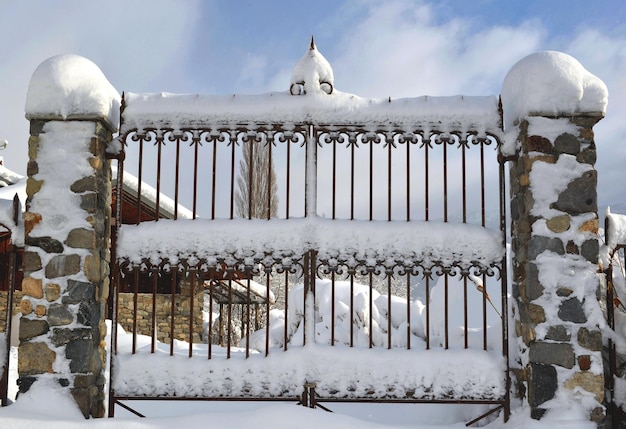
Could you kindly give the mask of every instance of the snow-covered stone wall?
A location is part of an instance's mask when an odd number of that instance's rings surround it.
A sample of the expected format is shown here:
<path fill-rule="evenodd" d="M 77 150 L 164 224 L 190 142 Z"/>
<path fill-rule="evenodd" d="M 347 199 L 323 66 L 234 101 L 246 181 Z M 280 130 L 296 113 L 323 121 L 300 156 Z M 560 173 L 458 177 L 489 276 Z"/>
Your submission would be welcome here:
<path fill-rule="evenodd" d="M 105 323 L 105 304 L 108 294 L 110 218 L 111 170 L 105 151 L 117 126 L 119 96 L 92 62 L 74 55 L 64 55 L 49 59 L 40 65 L 32 77 L 26 102 L 26 115 L 30 122 L 29 154 L 26 211 L 24 215 L 25 240 L 23 293 L 19 337 L 19 384 L 21 392 L 27 391 L 39 378 L 51 378 L 70 391 L 85 417 L 102 417 L 104 412 Z"/>
<path fill-rule="evenodd" d="M 533 418 L 540 418 L 546 412 L 567 412 L 572 409 L 587 411 L 593 420 L 600 422 L 603 418 L 604 384 L 602 354 L 602 330 L 604 319 L 599 303 L 600 278 L 598 274 L 599 241 L 598 236 L 596 151 L 592 126 L 603 117 L 607 99 L 607 90 L 603 83 L 584 69 L 575 59 L 558 52 L 542 52 L 523 59 L 512 68 L 505 79 L 502 95 L 507 141 L 505 149 L 513 152 L 511 170 L 511 206 L 513 265 L 513 294 L 517 302 L 515 327 L 521 354 L 521 369 L 518 373 L 518 393 L 525 391 Z"/>

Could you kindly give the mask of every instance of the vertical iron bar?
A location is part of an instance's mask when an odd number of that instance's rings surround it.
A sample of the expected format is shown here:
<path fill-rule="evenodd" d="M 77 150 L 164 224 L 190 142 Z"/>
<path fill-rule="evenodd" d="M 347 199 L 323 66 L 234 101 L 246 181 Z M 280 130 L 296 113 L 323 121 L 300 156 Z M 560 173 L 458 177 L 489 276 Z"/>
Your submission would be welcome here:
<path fill-rule="evenodd" d="M 251 285 L 249 277 L 251 273 L 247 273 L 246 288 L 246 294 L 245 329 L 244 331 L 246 336 L 246 350 L 245 354 L 246 358 L 249 358 L 250 352 L 250 318 L 251 296 L 251 291 L 250 289 Z M 241 316 L 243 322 L 244 319 L 243 313 Z"/>
<path fill-rule="evenodd" d="M 354 220 L 354 204 L 355 196 L 354 192 L 355 188 L 355 149 L 356 141 L 351 143 L 351 173 L 350 190 L 351 188 L 350 197 L 350 220 Z"/>
<path fill-rule="evenodd" d="M 232 318 L 232 304 L 233 306 L 232 297 L 232 281 L 230 278 L 228 281 L 229 286 L 228 291 L 227 318 L 227 359 L 230 359 L 231 352 Z"/>
<path fill-rule="evenodd" d="M 199 160 L 198 162 L 199 154 L 199 142 L 195 141 L 194 144 L 194 155 L 193 178 L 193 190 L 192 217 L 194 220 L 197 216 L 198 209 L 197 202 L 198 184 L 198 180 Z"/>
<path fill-rule="evenodd" d="M 464 300 L 463 309 L 464 331 L 464 348 L 467 349 L 469 344 L 468 343 L 468 313 L 468 280 L 467 276 L 463 276 L 463 294 Z"/>
<path fill-rule="evenodd" d="M 230 219 L 234 219 L 234 203 L 235 171 L 235 165 L 237 137 L 237 133 L 231 133 L 229 139 L 230 137 L 230 142 L 232 146 L 231 160 L 230 183 Z M 233 135 L 236 138 L 233 142 Z"/>
<path fill-rule="evenodd" d="M 374 289 L 373 284 L 373 276 L 372 272 L 368 272 L 369 294 L 369 315 L 368 319 L 369 339 L 369 348 L 373 348 L 373 319 L 372 315 L 373 311 L 373 293 Z"/>
<path fill-rule="evenodd" d="M 144 139 L 140 138 L 139 142 L 138 177 L 137 198 L 136 205 L 137 211 L 137 215 L 136 224 L 139 224 L 141 221 L 141 203 L 142 187 L 143 179 L 142 181 L 143 167 L 142 169 L 143 163 L 143 151 Z M 122 198 L 122 194 L 118 194 L 117 198 Z M 119 184 L 118 187 L 119 190 Z"/>
<path fill-rule="evenodd" d="M 448 192 L 447 157 L 447 142 L 442 140 L 443 150 L 443 210 L 444 222 L 448 222 Z"/>
<path fill-rule="evenodd" d="M 284 298 L 285 306 L 284 304 L 285 309 L 284 312 L 285 316 L 284 335 L 284 343 L 283 348 L 286 352 L 288 348 L 288 336 L 289 316 L 288 318 L 289 310 L 288 302 L 289 290 L 289 270 L 285 270 L 285 293 Z"/>
<path fill-rule="evenodd" d="M 336 219 L 336 144 L 337 144 L 336 140 L 333 140 L 333 144 L 332 149 L 333 147 L 332 158 L 332 219 Z"/>
<path fill-rule="evenodd" d="M 310 252 L 306 252 L 304 256 L 303 266 L 304 270 L 303 275 L 304 276 L 303 281 L 303 307 L 304 311 L 303 324 L 304 327 L 303 332 L 303 345 L 307 345 L 307 325 L 308 321 L 307 304 L 307 299 L 308 291 L 310 284 Z"/>
<path fill-rule="evenodd" d="M 270 278 L 270 272 L 266 270 L 266 297 L 265 301 L 266 307 L 265 309 L 266 313 L 266 324 L 265 347 L 265 356 L 268 356 L 270 343 L 269 344 L 270 332 L 270 295 L 271 291 Z M 258 329 L 258 327 L 255 328 Z M 258 315 L 258 310 L 257 313 Z M 257 320 L 258 322 L 258 317 Z"/>
<path fill-rule="evenodd" d="M 449 297 L 448 293 L 449 291 L 448 286 L 449 288 L 449 282 L 448 273 L 444 273 L 444 323 L 445 345 L 446 351 L 449 347 L 449 314 L 448 301 Z"/>
<path fill-rule="evenodd" d="M 461 142 L 462 162 L 462 222 L 465 223 L 467 222 L 467 188 L 466 165 L 466 147 L 465 142 Z"/>
<path fill-rule="evenodd" d="M 133 327 L 132 354 L 136 354 L 137 336 L 137 322 L 138 304 L 139 282 L 139 273 L 138 268 L 134 268 L 134 287 L 133 302 L 134 308 L 132 327 Z"/>
<path fill-rule="evenodd" d="M 217 175 L 216 171 L 217 167 L 217 140 L 214 140 L 213 143 L 212 166 L 212 179 L 211 202 L 211 219 L 215 220 L 216 200 L 216 183 Z M 195 211 L 194 213 L 194 219 L 195 217 Z"/>
<path fill-rule="evenodd" d="M 335 285 L 335 273 L 334 270 L 331 274 L 331 346 L 334 346 L 335 340 Z"/>
<path fill-rule="evenodd" d="M 387 312 L 388 318 L 387 323 L 388 345 L 388 349 L 391 349 L 392 345 L 392 302 L 391 298 L 392 286 L 392 281 L 391 274 L 388 274 L 387 280 L 388 278 L 387 291 L 388 298 L 387 307 L 388 305 Z M 408 320 L 407 323 L 408 325 Z"/>
<path fill-rule="evenodd" d="M 156 268 L 152 267 L 150 271 L 152 276 L 152 298 L 151 321 L 151 353 L 155 352 L 157 338 L 156 311 L 157 287 L 158 276 L 158 272 Z"/>
<path fill-rule="evenodd" d="M 287 146 L 286 167 L 286 207 L 285 218 L 289 220 L 290 210 L 290 171 L 291 145 L 291 141 L 287 139 L 286 142 Z"/>
<path fill-rule="evenodd" d="M 429 146 L 430 142 L 428 139 L 424 144 L 424 161 L 425 193 L 425 216 L 424 220 L 427 221 L 429 220 L 429 161 L 428 163 L 429 157 Z"/>
<path fill-rule="evenodd" d="M 407 272 L 406 276 L 407 288 L 407 349 L 410 350 L 411 348 L 411 285 L 410 281 L 411 277 L 411 274 Z"/>
<path fill-rule="evenodd" d="M 267 217 L 268 221 L 271 217 L 272 199 L 272 175 L 273 167 L 272 169 L 273 164 L 272 151 L 272 142 L 268 142 L 266 137 L 266 142 L 269 147 L 268 148 L 269 163 L 267 172 L 268 178 L 268 182 L 267 195 L 268 193 L 267 202 L 268 206 L 267 211 Z"/>
<path fill-rule="evenodd" d="M 160 217 L 160 213 L 161 179 L 162 154 L 163 142 L 157 139 L 157 172 L 156 170 L 157 175 L 156 180 L 156 203 L 155 201 L 156 209 L 155 207 L 156 212 L 155 221 L 158 221 Z"/>
<path fill-rule="evenodd" d="M 353 337 L 354 339 L 354 272 L 350 272 L 350 303 L 349 307 L 350 315 L 350 347 L 354 347 Z"/>
<path fill-rule="evenodd" d="M 486 225 L 486 211 L 485 180 L 485 170 L 484 147 L 484 142 L 481 142 L 480 147 L 480 166 L 481 200 L 481 224 L 484 228 Z"/>
<path fill-rule="evenodd" d="M 480 146 L 480 172 L 481 194 L 481 224 L 484 228 L 486 225 L 486 207 L 485 184 L 485 166 L 484 145 L 484 141 L 481 141 Z M 487 326 L 488 328 L 487 319 L 487 299 L 488 293 L 487 286 L 487 279 L 486 274 L 483 273 L 482 277 L 483 287 L 484 288 L 483 293 L 483 349 L 487 351 Z M 503 311 L 503 318 L 505 313 Z M 506 268 L 506 262 L 504 266 Z"/>
<path fill-rule="evenodd" d="M 487 298 L 488 294 L 487 287 L 487 279 L 486 274 L 482 274 L 483 291 L 482 295 L 483 313 L 482 327 L 483 331 L 483 348 L 486 352 L 487 348 L 487 340 L 488 342 L 487 334 L 487 330 L 488 326 L 487 321 Z"/>
<path fill-rule="evenodd" d="M 316 250 L 309 250 L 304 257 L 304 289 L 303 293 L 304 315 L 303 344 L 307 346 L 307 342 L 315 343 L 315 306 L 316 256 Z"/>
<path fill-rule="evenodd" d="M 406 141 L 406 220 L 410 222 L 411 216 L 410 217 L 411 210 L 411 203 L 410 170 L 410 141 Z"/>
<path fill-rule="evenodd" d="M 174 202 L 174 219 L 178 218 L 179 193 L 179 184 L 180 162 L 180 138 L 176 138 L 176 150 L 175 173 L 175 179 Z"/>
<path fill-rule="evenodd" d="M 388 217 L 388 221 L 391 221 L 392 217 L 392 146 L 393 140 L 393 136 L 390 136 L 392 140 L 391 142 L 387 142 L 388 146 Z"/>
<path fill-rule="evenodd" d="M 509 342 L 508 309 L 508 285 L 507 258 L 505 257 L 501 263 L 501 297 L 502 329 L 502 351 L 506 361 L 505 383 L 504 423 L 508 421 L 510 414 L 510 387 L 511 383 L 509 367 L 510 367 Z M 502 235 L 502 242 L 506 250 L 507 223 L 506 220 L 506 197 L 505 162 L 501 155 L 498 155 L 499 169 L 499 190 L 500 212 L 500 227 Z"/>
<path fill-rule="evenodd" d="M 369 220 L 372 221 L 373 219 L 373 148 L 374 144 L 372 140 L 369 143 L 369 201 Z"/>
<path fill-rule="evenodd" d="M 194 311 L 195 301 L 194 303 L 195 296 L 196 282 L 198 274 L 198 271 L 194 269 L 191 271 L 190 294 L 189 324 L 189 336 L 188 340 L 189 348 L 188 355 L 191 359 L 193 351 L 193 344 L 194 324 L 194 317 L 195 319 Z"/>
<path fill-rule="evenodd" d="M 425 307 L 426 315 L 426 349 L 429 350 L 430 348 L 430 278 L 427 274 L 425 277 L 426 284 L 425 282 L 425 293 L 426 309 Z"/>
<path fill-rule="evenodd" d="M 253 212 L 252 200 L 253 202 L 253 186 L 255 185 L 254 180 L 255 180 L 254 175 L 254 157 L 255 141 L 247 141 L 243 140 L 242 145 L 249 145 L 248 174 L 248 219 L 252 219 L 253 215 L 252 210 Z M 246 151 L 242 151 L 243 154 Z"/>
<path fill-rule="evenodd" d="M 170 284 L 171 290 L 171 297 L 170 320 L 170 356 L 173 356 L 174 352 L 175 329 L 175 325 L 176 317 L 175 318 L 176 310 L 176 288 L 177 284 L 176 280 L 177 276 L 177 272 L 174 268 L 170 268 L 171 278 Z"/>
<path fill-rule="evenodd" d="M 461 141 L 462 175 L 462 221 L 465 225 L 467 221 L 467 195 L 466 154 L 466 141 Z M 464 313 L 464 348 L 468 348 L 468 298 L 468 279 L 465 275 L 463 279 Z"/>
<path fill-rule="evenodd" d="M 213 297 L 214 293 L 214 281 L 212 280 L 209 284 L 209 323 L 207 339 L 208 351 L 208 359 L 212 359 L 212 333 L 214 321 L 213 318 L 214 311 L 213 313 L 214 299 Z"/>
<path fill-rule="evenodd" d="M 111 328 L 111 355 L 117 355 L 117 324 L 118 300 L 119 296 L 118 294 L 120 278 L 120 272 L 118 263 L 116 261 L 113 268 L 113 275 L 116 282 L 112 282 L 113 288 L 113 306 Z M 115 392 L 113 388 L 114 383 L 115 365 L 115 359 L 110 357 L 108 371 L 109 369 L 110 379 L 108 385 L 108 417 L 114 417 L 115 399 Z"/>

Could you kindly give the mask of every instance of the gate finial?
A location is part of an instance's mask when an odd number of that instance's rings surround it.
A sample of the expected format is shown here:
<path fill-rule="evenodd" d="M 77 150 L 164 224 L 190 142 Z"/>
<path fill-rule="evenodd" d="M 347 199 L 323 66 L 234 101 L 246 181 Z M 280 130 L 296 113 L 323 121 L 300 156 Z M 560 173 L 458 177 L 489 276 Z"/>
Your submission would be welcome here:
<path fill-rule="evenodd" d="M 293 95 L 304 95 L 308 93 L 318 93 L 332 94 L 334 87 L 334 80 L 333 71 L 329 63 L 317 49 L 312 35 L 309 48 L 307 51 L 294 67 L 291 77 L 290 93 Z"/>

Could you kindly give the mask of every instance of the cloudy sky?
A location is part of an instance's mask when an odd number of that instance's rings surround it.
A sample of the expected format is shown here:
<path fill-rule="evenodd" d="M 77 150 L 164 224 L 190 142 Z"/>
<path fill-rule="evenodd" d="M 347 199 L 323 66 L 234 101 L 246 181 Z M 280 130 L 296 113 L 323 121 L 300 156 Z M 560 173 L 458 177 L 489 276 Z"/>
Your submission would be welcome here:
<path fill-rule="evenodd" d="M 289 0 L 255 1 L 220 0 L 212 1 L 118 0 L 94 1 L 0 0 L 0 140 L 7 139 L 10 146 L 1 153 L 8 167 L 22 173 L 26 170 L 28 124 L 24 117 L 24 102 L 31 74 L 44 59 L 63 53 L 78 53 L 95 62 L 120 92 L 253 93 L 288 90 L 290 70 L 306 49 L 313 33 L 318 47 L 334 68 L 336 89 L 366 97 L 407 97 L 423 95 L 479 95 L 498 94 L 507 71 L 523 56 L 541 50 L 560 50 L 573 56 L 608 85 L 610 97 L 607 117 L 596 126 L 600 183 L 600 203 L 626 207 L 625 182 L 626 149 L 623 142 L 626 137 L 626 6 L 622 0 L 519 0 L 427 1 L 413 0 L 361 1 L 319 0 L 308 2 Z"/>

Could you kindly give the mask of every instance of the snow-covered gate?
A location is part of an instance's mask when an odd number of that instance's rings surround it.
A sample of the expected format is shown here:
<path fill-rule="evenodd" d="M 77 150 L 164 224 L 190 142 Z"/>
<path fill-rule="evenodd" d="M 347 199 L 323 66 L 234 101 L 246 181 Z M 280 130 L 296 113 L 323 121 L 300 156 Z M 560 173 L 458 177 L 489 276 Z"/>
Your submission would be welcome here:
<path fill-rule="evenodd" d="M 624 296 L 626 289 L 626 227 L 626 215 L 607 213 L 605 219 L 605 245 L 601 251 L 606 277 L 606 318 L 608 326 L 613 332 L 604 345 L 605 373 L 605 390 L 607 394 L 607 416 L 611 421 L 612 427 L 617 428 L 626 421 L 626 357 L 623 351 L 623 347 L 626 331 L 626 306 Z"/>
<path fill-rule="evenodd" d="M 498 97 L 449 97 L 371 100 L 336 92 L 295 96 L 280 92 L 256 96 L 125 95 L 122 107 L 117 185 L 111 298 L 114 306 L 112 375 L 109 412 L 121 401 L 136 399 L 291 400 L 309 404 L 349 401 L 457 403 L 484 404 L 486 413 L 502 410 L 509 416 L 509 395 L 504 161 L 498 151 L 502 130 Z M 249 215 L 256 199 L 260 199 L 260 214 Z"/>
<path fill-rule="evenodd" d="M 15 280 L 19 264 L 18 259 L 18 248 L 16 244 L 14 233 L 20 220 L 20 203 L 16 194 L 10 205 L 0 204 L 0 247 L 0 403 L 4 406 L 8 405 L 8 391 L 9 363 L 12 331 L 11 327 L 13 312 L 13 296 L 16 282 Z"/>

